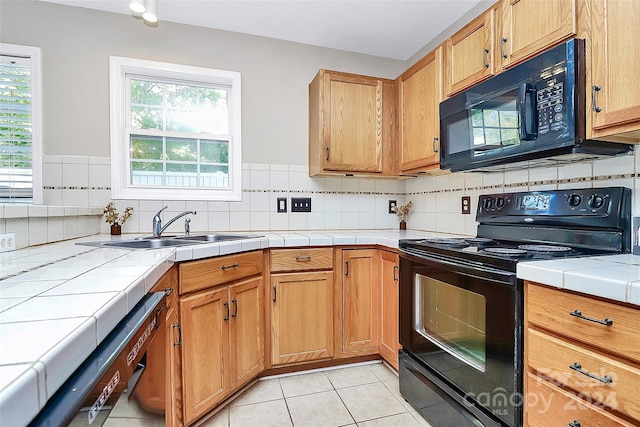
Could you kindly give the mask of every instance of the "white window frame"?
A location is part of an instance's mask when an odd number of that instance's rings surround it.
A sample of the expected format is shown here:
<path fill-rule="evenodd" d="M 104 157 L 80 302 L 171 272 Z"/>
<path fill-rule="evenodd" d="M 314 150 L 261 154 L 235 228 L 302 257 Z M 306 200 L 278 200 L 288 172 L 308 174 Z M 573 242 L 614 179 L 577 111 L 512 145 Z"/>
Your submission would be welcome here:
<path fill-rule="evenodd" d="M 32 204 L 37 205 L 43 204 L 42 156 L 42 113 L 43 109 L 42 94 L 42 74 L 41 49 L 37 47 L 19 45 L 4 43 L 0 43 L 0 53 L 4 55 L 28 57 L 30 60 L 31 76 L 32 136 L 31 134 L 32 164 Z"/>
<path fill-rule="evenodd" d="M 113 199 L 182 200 L 240 201 L 242 197 L 241 118 L 241 77 L 239 72 L 220 70 L 114 56 L 110 56 L 110 131 L 111 153 L 111 195 Z M 174 80 L 181 82 L 188 81 L 196 83 L 223 85 L 230 87 L 228 99 L 230 145 L 229 154 L 229 188 L 175 187 L 147 187 L 135 186 L 130 183 L 129 129 L 126 115 L 128 110 L 127 87 L 127 75 Z"/>

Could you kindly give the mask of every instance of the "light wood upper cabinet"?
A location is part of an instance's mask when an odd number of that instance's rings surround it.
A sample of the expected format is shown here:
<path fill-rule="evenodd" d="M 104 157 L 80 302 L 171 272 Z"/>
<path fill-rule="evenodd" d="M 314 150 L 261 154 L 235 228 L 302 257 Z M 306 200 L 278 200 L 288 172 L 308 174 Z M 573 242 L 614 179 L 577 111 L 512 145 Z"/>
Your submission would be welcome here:
<path fill-rule="evenodd" d="M 496 58 L 498 58 L 502 68 L 507 68 L 525 59 L 575 35 L 577 30 L 576 0 L 502 0 L 501 7 L 497 9 L 500 14 L 497 24 Z"/>
<path fill-rule="evenodd" d="M 468 24 L 445 42 L 444 46 L 444 88 L 446 96 L 450 96 L 462 90 L 495 74 L 496 70 L 494 43 L 494 30 L 495 10 L 491 8 Z"/>
<path fill-rule="evenodd" d="M 377 251 L 373 249 L 344 249 L 342 253 L 342 313 L 340 325 L 340 336 L 342 340 L 342 357 L 360 354 L 378 353 L 380 315 L 379 311 L 380 303 L 379 268 Z"/>
<path fill-rule="evenodd" d="M 395 130 L 395 83 L 391 80 L 326 70 L 320 70 L 309 86 L 309 165 L 310 175 L 331 175 L 349 173 L 358 173 L 378 175 L 394 173 L 394 155 L 393 142 Z"/>
<path fill-rule="evenodd" d="M 408 172 L 422 170 L 439 169 L 439 103 L 442 99 L 442 47 L 438 47 L 415 64 L 398 78 L 399 112 L 400 123 L 399 130 L 400 160 L 400 172 Z"/>
<path fill-rule="evenodd" d="M 592 36 L 591 51 L 592 81 L 590 86 L 591 94 L 592 138 L 619 142 L 640 142 L 640 86 L 638 82 L 638 69 L 640 69 L 640 56 L 633 37 L 640 27 L 640 9 L 636 1 L 622 0 L 591 0 L 591 32 Z"/>
<path fill-rule="evenodd" d="M 380 355 L 393 367 L 398 371 L 398 351 L 400 347 L 399 340 L 399 259 L 398 254 L 386 251 L 380 251 L 381 257 L 381 288 L 382 300 L 380 334 Z"/>

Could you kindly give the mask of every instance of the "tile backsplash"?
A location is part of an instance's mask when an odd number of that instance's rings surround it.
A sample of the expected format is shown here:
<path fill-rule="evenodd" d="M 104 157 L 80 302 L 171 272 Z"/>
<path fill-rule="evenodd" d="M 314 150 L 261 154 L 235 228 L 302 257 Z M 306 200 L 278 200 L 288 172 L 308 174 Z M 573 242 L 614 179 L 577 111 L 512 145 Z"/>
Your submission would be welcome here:
<path fill-rule="evenodd" d="M 640 189 L 640 156 L 636 151 L 634 155 L 549 167 L 490 173 L 470 172 L 396 180 L 352 177 L 308 177 L 307 166 L 270 164 L 243 164 L 243 200 L 238 202 L 114 200 L 119 210 L 132 205 L 135 213 L 123 227 L 123 233 L 150 233 L 152 216 L 164 206 L 170 206 L 163 214 L 164 221 L 185 210 L 198 211 L 191 219 L 191 232 L 216 231 L 256 231 L 359 229 L 381 229 L 398 227 L 398 216 L 388 213 L 388 200 L 396 200 L 399 205 L 413 200 L 414 206 L 407 220 L 410 229 L 472 235 L 476 233 L 475 213 L 478 197 L 482 194 L 523 191 L 614 186 L 630 187 L 635 195 Z M 16 232 L 17 248 L 109 231 L 102 217 L 102 208 L 110 201 L 110 159 L 101 157 L 63 156 L 43 156 L 44 200 L 46 206 L 0 206 L 0 232 Z M 291 213 L 291 197 L 311 197 L 312 213 Z M 463 196 L 471 196 L 471 215 L 461 215 L 461 200 Z M 288 213 L 277 213 L 276 204 L 279 197 L 287 197 Z M 183 221 L 177 221 L 166 231 L 180 233 L 183 228 Z M 633 215 L 640 215 L 640 198 L 633 197 Z"/>

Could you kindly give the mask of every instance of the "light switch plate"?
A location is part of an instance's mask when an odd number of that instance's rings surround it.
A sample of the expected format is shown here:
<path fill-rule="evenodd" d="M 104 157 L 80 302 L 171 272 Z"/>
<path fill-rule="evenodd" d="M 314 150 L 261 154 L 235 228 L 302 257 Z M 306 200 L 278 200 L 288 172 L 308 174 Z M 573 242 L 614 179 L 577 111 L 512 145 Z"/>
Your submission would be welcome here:
<path fill-rule="evenodd" d="M 285 197 L 278 197 L 277 200 L 277 212 L 280 213 L 286 213 L 287 211 L 287 198 Z"/>
<path fill-rule="evenodd" d="M 311 212 L 311 198 L 296 198 L 292 197 L 291 200 L 291 212 Z"/>

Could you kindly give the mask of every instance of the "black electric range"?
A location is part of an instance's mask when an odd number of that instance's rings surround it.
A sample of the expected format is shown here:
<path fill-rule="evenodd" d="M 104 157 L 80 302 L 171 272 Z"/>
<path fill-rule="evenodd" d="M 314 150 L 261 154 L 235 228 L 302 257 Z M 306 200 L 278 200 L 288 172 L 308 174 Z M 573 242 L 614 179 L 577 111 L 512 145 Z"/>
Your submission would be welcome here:
<path fill-rule="evenodd" d="M 476 238 L 444 238 L 401 240 L 399 246 L 402 251 L 415 256 L 436 258 L 451 262 L 463 262 L 498 268 L 502 270 L 515 272 L 517 262 L 630 252 L 631 244 L 630 222 L 631 190 L 623 187 L 609 187 L 605 188 L 560 190 L 493 194 L 479 196 L 476 219 L 479 223 Z"/>

